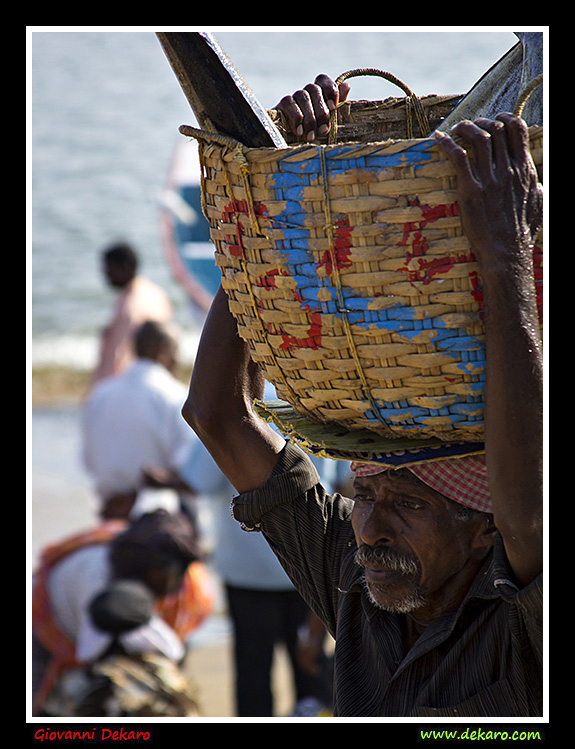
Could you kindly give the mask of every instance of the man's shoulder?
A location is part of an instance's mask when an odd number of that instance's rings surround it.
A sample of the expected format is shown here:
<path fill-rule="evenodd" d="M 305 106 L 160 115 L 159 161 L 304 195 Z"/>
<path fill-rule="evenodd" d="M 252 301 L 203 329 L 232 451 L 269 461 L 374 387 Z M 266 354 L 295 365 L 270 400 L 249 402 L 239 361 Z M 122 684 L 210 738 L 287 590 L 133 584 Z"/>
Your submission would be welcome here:
<path fill-rule="evenodd" d="M 164 289 L 156 282 L 145 276 L 137 276 L 133 279 L 130 291 L 130 295 L 134 297 L 154 297 L 167 303 L 169 299 L 168 295 Z"/>
<path fill-rule="evenodd" d="M 124 386 L 124 373 L 119 373 L 121 374 L 112 375 L 105 377 L 97 381 L 93 386 L 86 400 L 86 406 L 89 408 L 109 397 L 113 393 Z"/>
<path fill-rule="evenodd" d="M 142 378 L 145 385 L 166 397 L 182 404 L 187 396 L 188 389 L 186 385 L 162 365 L 156 362 L 145 361 L 140 369 Z"/>

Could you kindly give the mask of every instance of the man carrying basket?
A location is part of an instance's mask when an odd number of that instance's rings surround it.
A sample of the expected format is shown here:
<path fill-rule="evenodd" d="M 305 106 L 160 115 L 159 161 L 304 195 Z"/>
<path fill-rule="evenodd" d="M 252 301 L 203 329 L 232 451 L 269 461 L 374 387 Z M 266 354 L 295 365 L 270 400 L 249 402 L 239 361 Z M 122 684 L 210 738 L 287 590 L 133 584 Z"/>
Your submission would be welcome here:
<path fill-rule="evenodd" d="M 233 501 L 233 514 L 246 530 L 262 531 L 297 587 L 335 639 L 334 716 L 522 717 L 542 715 L 542 561 L 543 409 L 542 358 L 531 251 L 542 217 L 542 190 L 530 155 L 526 124 L 514 115 L 502 114 L 493 120 L 462 121 L 448 135 L 437 133 L 437 145 L 457 170 L 460 218 L 482 272 L 485 310 L 486 379 L 485 454 L 429 462 L 425 450 L 393 465 L 354 462 L 354 500 L 324 493 L 310 460 L 256 415 L 252 403 L 263 394 L 263 376 L 241 340 L 222 288 L 216 296 L 202 336 L 184 415 L 239 494 Z M 307 97 L 297 96 L 280 104 L 294 132 L 301 136 L 329 128 L 328 110 L 338 103 L 339 92 L 328 78 L 320 78 Z"/>

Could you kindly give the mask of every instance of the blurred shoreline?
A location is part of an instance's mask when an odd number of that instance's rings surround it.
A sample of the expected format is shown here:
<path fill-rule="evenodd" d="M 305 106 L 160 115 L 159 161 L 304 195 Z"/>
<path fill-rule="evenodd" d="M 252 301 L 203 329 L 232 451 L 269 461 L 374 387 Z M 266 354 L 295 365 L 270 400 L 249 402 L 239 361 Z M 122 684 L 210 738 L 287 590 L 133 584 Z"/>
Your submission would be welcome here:
<path fill-rule="evenodd" d="M 59 407 L 65 405 L 73 405 L 80 404 L 89 388 L 90 374 L 87 370 L 79 370 L 57 365 L 51 365 L 32 368 L 31 385 L 31 404 L 33 409 L 40 408 Z"/>
<path fill-rule="evenodd" d="M 32 366 L 31 379 L 31 403 L 32 409 L 80 405 L 90 390 L 91 370 L 76 368 L 64 365 L 47 364 Z M 187 386 L 189 384 L 192 368 L 192 364 L 180 364 L 174 375 Z"/>

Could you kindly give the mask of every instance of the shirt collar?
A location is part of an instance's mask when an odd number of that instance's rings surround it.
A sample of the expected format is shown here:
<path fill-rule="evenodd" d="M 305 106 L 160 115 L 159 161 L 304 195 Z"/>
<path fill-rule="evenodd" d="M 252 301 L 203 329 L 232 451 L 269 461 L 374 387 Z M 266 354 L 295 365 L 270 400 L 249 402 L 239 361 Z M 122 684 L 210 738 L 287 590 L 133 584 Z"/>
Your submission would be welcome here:
<path fill-rule="evenodd" d="M 145 372 L 151 370 L 159 370 L 163 369 L 163 366 L 153 360 L 146 358 L 136 358 L 130 366 L 129 371 L 137 373 L 140 372 Z"/>

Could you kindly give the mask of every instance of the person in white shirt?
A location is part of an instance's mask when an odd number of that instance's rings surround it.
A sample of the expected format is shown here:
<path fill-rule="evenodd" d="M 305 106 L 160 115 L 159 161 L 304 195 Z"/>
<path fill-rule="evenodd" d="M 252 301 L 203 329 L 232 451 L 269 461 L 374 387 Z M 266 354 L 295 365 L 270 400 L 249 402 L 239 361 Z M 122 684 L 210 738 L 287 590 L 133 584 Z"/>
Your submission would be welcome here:
<path fill-rule="evenodd" d="M 188 488 L 178 480 L 178 470 L 186 461 L 197 438 L 181 416 L 181 409 L 187 395 L 187 387 L 173 375 L 177 357 L 177 338 L 171 326 L 148 320 L 137 330 L 134 338 L 135 362 L 123 373 L 102 381 L 96 385 L 84 405 L 82 422 L 83 462 L 92 479 L 101 502 L 100 516 L 104 519 L 127 518 L 135 503 L 138 494 L 146 485 L 146 471 L 173 476 L 172 488 L 184 491 Z"/>

